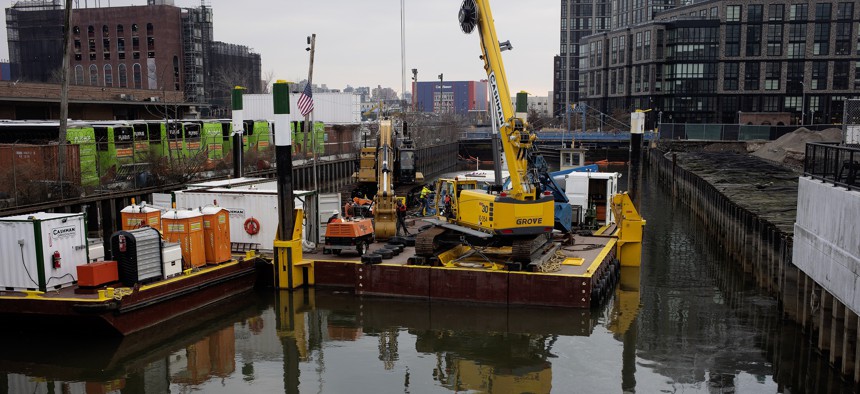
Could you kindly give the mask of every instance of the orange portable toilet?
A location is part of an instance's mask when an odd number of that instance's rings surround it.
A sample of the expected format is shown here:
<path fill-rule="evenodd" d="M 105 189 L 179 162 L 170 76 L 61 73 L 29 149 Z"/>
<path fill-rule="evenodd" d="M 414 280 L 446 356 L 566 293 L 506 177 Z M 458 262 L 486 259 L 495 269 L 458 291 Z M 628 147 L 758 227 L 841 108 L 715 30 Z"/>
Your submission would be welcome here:
<path fill-rule="evenodd" d="M 149 206 L 148 207 L 144 201 L 141 205 L 136 205 L 134 199 L 131 200 L 131 205 L 124 208 L 121 211 L 122 230 L 127 231 L 137 229 L 146 226 L 152 227 L 162 232 L 161 223 L 161 212 L 159 209 Z"/>
<path fill-rule="evenodd" d="M 206 257 L 204 247 L 203 216 L 201 213 L 195 210 L 177 210 L 173 209 L 168 211 L 161 217 L 164 237 L 169 242 L 179 242 L 182 251 L 182 255 L 186 268 L 202 266 L 206 264 Z"/>
<path fill-rule="evenodd" d="M 202 208 L 205 245 L 204 247 L 207 264 L 219 264 L 228 261 L 232 258 L 231 251 L 229 211 L 221 207 L 213 206 Z"/>

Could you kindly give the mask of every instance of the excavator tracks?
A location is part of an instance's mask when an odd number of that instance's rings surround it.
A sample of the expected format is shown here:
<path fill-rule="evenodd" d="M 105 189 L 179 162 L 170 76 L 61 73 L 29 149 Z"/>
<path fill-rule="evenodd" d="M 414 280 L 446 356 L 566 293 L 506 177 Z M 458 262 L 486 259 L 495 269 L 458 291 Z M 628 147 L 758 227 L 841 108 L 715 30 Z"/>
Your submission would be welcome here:
<path fill-rule="evenodd" d="M 415 247 L 416 255 L 428 257 L 435 255 L 436 252 L 434 248 L 436 237 L 447 231 L 441 227 L 432 227 L 418 234 L 415 241 Z"/>
<path fill-rule="evenodd" d="M 512 245 L 512 258 L 514 261 L 527 263 L 531 261 L 533 254 L 539 249 L 549 242 L 551 241 L 547 234 L 542 234 L 532 238 L 524 238 L 515 240 Z"/>

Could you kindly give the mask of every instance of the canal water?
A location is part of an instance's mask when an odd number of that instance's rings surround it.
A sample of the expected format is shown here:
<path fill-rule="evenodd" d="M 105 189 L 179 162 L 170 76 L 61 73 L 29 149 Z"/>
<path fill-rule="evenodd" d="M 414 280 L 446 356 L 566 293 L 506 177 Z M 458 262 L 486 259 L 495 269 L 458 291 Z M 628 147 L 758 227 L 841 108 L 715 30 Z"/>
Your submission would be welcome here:
<path fill-rule="evenodd" d="M 647 220 L 641 272 L 624 271 L 621 285 L 607 304 L 593 311 L 503 307 L 359 297 L 343 292 L 316 290 L 289 292 L 263 291 L 238 298 L 210 310 L 202 310 L 156 331 L 116 340 L 93 340 L 47 336 L 0 339 L 0 393 L 180 393 L 189 392 L 222 393 L 254 392 L 321 393 L 435 393 L 458 392 L 491 393 L 648 393 L 671 392 L 698 393 L 803 393 L 851 392 L 853 386 L 846 384 L 811 347 L 795 325 L 781 322 L 778 304 L 743 277 L 684 206 L 676 205 L 667 193 L 645 178 L 639 188 L 640 210 Z"/>

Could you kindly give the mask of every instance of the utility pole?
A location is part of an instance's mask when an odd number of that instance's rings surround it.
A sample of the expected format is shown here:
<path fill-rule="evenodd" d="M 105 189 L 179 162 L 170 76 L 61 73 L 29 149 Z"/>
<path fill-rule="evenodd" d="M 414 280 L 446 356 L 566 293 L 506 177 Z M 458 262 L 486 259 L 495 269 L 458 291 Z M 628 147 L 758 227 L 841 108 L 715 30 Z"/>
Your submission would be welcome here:
<path fill-rule="evenodd" d="M 70 36 L 72 8 L 72 0 L 66 0 L 65 3 L 63 33 L 63 52 L 61 76 L 61 89 L 59 123 L 58 150 L 58 173 L 60 193 L 60 199 L 64 198 L 63 187 L 64 173 L 66 161 L 66 157 L 68 118 L 68 99 L 70 67 Z"/>
<path fill-rule="evenodd" d="M 417 76 L 418 72 L 417 68 L 413 68 L 412 70 L 413 78 L 412 76 L 413 84 L 413 93 L 415 89 L 417 85 Z M 414 94 L 413 94 L 412 99 L 412 112 L 416 111 L 416 98 Z"/>

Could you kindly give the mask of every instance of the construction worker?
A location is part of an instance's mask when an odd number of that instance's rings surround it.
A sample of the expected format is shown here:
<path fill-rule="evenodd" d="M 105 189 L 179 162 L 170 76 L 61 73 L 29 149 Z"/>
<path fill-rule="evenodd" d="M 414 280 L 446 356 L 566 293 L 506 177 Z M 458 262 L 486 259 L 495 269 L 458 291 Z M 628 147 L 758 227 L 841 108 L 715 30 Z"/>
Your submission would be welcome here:
<path fill-rule="evenodd" d="M 421 206 L 421 207 L 420 211 L 422 216 L 426 216 L 426 211 L 428 206 L 427 201 L 428 196 L 431 191 L 427 186 L 428 185 L 424 185 L 421 190 L 419 195 L 419 199 Z"/>
<path fill-rule="evenodd" d="M 408 231 L 405 220 L 407 212 L 407 208 L 401 199 L 396 199 L 396 212 L 397 216 L 396 229 L 396 234 L 400 235 L 402 230 L 403 235 L 406 236 L 412 235 Z"/>
<path fill-rule="evenodd" d="M 453 215 L 451 201 L 452 203 L 451 197 L 449 193 L 445 193 L 444 200 L 443 199 L 444 202 L 445 216 L 449 218 L 453 218 Z"/>

